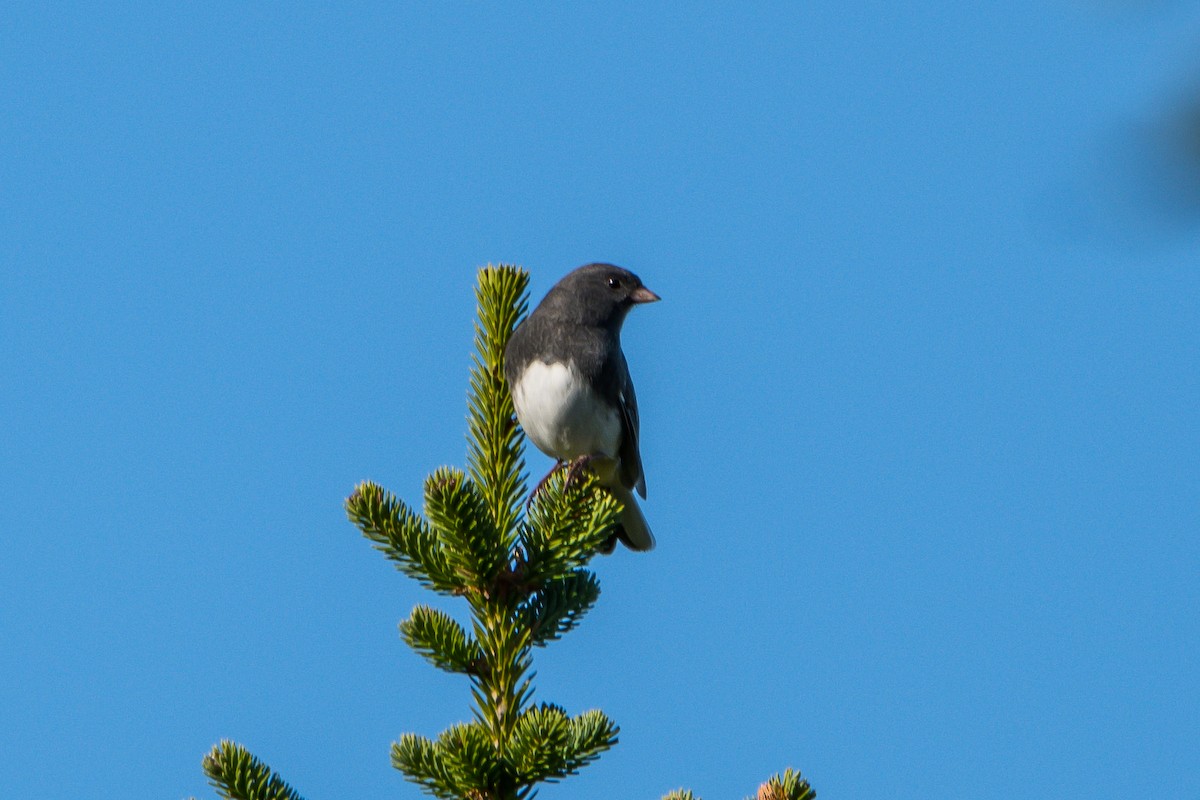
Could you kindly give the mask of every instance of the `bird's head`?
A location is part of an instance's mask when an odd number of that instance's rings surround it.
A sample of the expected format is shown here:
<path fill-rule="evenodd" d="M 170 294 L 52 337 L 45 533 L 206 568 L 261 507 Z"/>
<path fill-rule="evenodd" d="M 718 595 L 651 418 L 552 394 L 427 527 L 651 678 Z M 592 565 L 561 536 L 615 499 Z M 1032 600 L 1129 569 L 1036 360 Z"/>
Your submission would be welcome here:
<path fill-rule="evenodd" d="M 636 305 L 658 301 L 660 297 L 645 287 L 638 276 L 628 270 L 611 264 L 593 263 L 581 267 L 568 274 L 550 292 L 556 309 L 582 323 L 598 325 L 620 325 L 628 311 Z"/>

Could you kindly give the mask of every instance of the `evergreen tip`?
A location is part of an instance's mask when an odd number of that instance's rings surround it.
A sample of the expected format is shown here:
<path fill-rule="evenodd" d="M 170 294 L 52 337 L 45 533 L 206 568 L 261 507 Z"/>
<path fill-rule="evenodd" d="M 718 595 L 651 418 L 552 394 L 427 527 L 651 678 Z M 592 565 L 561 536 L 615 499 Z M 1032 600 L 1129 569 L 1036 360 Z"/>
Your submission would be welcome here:
<path fill-rule="evenodd" d="M 789 768 L 781 775 L 775 775 L 759 787 L 755 800 L 814 800 L 816 794 L 807 781 L 803 779 L 800 773 Z"/>
<path fill-rule="evenodd" d="M 222 797 L 232 800 L 302 800 L 301 796 L 297 793 L 275 772 L 241 746 L 229 740 L 222 740 L 203 758 L 202 767 L 210 782 Z"/>

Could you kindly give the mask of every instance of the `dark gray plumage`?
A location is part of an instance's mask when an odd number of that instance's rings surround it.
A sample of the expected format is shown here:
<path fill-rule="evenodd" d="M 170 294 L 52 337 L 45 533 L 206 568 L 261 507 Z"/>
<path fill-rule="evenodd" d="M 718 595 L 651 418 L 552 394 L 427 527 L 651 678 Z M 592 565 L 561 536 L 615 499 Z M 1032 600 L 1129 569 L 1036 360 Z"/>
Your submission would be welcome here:
<path fill-rule="evenodd" d="M 624 319 L 633 306 L 659 300 L 632 272 L 610 264 L 589 264 L 572 271 L 556 284 L 537 307 L 515 330 L 505 352 L 505 370 L 520 423 L 528 438 L 543 452 L 561 462 L 586 462 L 602 482 L 625 506 L 617 537 L 633 550 L 652 550 L 655 540 L 633 494 L 634 489 L 644 498 L 647 494 L 639 449 L 639 420 L 636 396 L 619 340 Z"/>

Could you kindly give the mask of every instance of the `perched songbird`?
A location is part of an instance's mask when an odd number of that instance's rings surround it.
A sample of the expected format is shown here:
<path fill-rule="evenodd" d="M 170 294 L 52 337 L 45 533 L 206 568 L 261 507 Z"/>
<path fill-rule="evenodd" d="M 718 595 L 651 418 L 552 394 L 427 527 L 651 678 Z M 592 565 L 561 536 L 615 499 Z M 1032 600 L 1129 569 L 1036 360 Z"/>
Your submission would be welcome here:
<path fill-rule="evenodd" d="M 542 451 L 560 463 L 571 462 L 573 473 L 586 465 L 625 507 L 615 536 L 632 549 L 642 551 L 653 549 L 656 542 L 632 492 L 636 490 L 643 498 L 647 495 L 639 448 L 639 416 L 634 388 L 620 343 L 621 325 L 632 306 L 659 300 L 632 272 L 609 264 L 587 264 L 563 277 L 512 334 L 505 353 L 505 370 L 519 421 L 527 437 Z"/>

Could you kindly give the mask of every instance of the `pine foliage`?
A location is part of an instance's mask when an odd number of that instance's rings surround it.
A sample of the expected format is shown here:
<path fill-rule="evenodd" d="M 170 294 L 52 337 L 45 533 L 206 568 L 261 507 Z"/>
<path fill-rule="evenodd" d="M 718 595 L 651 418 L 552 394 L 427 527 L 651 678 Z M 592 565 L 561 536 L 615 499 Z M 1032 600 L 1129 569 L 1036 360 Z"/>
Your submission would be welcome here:
<path fill-rule="evenodd" d="M 304 800 L 286 782 L 264 764 L 238 744 L 225 740 L 217 744 L 203 760 L 202 765 L 211 783 L 221 796 L 230 800 Z"/>
<path fill-rule="evenodd" d="M 419 604 L 399 626 L 402 641 L 440 670 L 467 676 L 474 702 L 473 720 L 451 726 L 435 738 L 405 733 L 391 748 L 392 765 L 430 795 L 447 800 L 527 800 L 536 794 L 538 785 L 571 777 L 617 743 L 619 727 L 601 711 L 592 709 L 573 716 L 553 703 L 533 703 L 532 649 L 550 644 L 575 628 L 598 600 L 601 588 L 588 563 L 610 538 L 619 520 L 620 504 L 588 475 L 570 482 L 559 470 L 526 506 L 523 447 L 503 369 L 503 353 L 510 334 L 527 309 L 528 274 L 518 268 L 489 266 L 480 271 L 476 295 L 478 310 L 468 404 L 467 470 L 440 467 L 425 482 L 420 513 L 376 483 L 362 482 L 344 502 L 349 519 L 402 572 L 438 594 L 465 599 L 470 615 L 470 630 L 441 610 Z M 238 745 L 223 741 L 204 759 L 204 769 L 219 792 L 230 800 L 302 800 L 277 775 Z M 760 787 L 757 800 L 810 800 L 814 796 L 806 782 L 790 770 Z M 692 794 L 679 789 L 664 800 L 696 800 Z"/>

